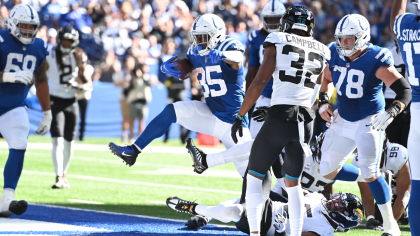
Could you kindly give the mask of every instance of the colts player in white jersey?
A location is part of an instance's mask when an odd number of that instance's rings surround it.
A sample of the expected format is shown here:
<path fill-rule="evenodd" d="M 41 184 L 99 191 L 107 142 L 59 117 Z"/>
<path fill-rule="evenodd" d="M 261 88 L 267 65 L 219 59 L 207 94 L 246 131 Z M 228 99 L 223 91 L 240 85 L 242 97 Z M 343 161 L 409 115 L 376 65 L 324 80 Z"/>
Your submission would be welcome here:
<path fill-rule="evenodd" d="M 49 64 L 48 73 L 50 80 L 50 93 L 51 107 L 53 119 L 51 126 L 51 134 L 53 147 L 52 150 L 52 156 L 56 177 L 55 183 L 52 187 L 53 189 L 70 188 L 69 184 L 66 177 L 74 151 L 74 140 L 78 116 L 79 107 L 76 98 L 77 91 L 82 90 L 86 87 L 88 81 L 84 75 L 85 68 L 87 64 L 87 55 L 81 48 L 77 47 L 79 40 L 79 35 L 77 30 L 70 25 L 59 28 L 57 40 L 57 46 L 52 49 L 50 54 L 47 58 Z M 85 84 L 85 86 L 76 82 L 77 77 Z"/>
<path fill-rule="evenodd" d="M 305 191 L 305 195 L 303 199 L 304 209 L 302 209 L 303 216 L 302 223 L 302 236 L 327 236 L 334 235 L 334 230 L 339 228 L 348 229 L 355 227 L 363 220 L 363 205 L 360 199 L 356 195 L 349 193 L 340 193 L 331 195 L 329 200 L 319 193 L 309 193 Z M 249 212 L 246 206 L 245 196 L 246 194 L 246 178 L 244 178 L 242 193 L 239 203 L 235 203 L 236 199 L 229 200 L 215 206 L 202 205 L 194 202 L 183 200 L 177 197 L 171 197 L 166 200 L 166 204 L 172 209 L 178 212 L 200 216 L 214 218 L 225 223 L 234 222 L 237 229 L 246 234 L 250 234 L 249 219 Z M 273 201 L 269 196 L 271 185 L 271 173 L 267 172 L 263 182 L 263 189 L 264 201 L 262 209 L 258 213 L 260 216 L 260 226 L 259 231 L 261 235 L 274 236 L 281 236 L 290 235 L 292 226 L 290 219 L 290 214 L 297 210 L 284 201 Z"/>
<path fill-rule="evenodd" d="M 37 97 L 43 111 L 44 117 L 39 126 L 37 133 L 43 135 L 49 131 L 52 117 L 50 107 L 48 82 L 46 71 L 48 64 L 46 58 L 48 54 L 47 45 L 43 40 L 36 37 L 40 24 L 38 14 L 34 8 L 25 4 L 19 4 L 12 8 L 7 19 L 7 31 L 0 30 L 0 53 L 1 57 L 0 66 L 0 132 L 7 142 L 9 147 L 9 155 L 4 170 L 4 182 L 3 191 L 0 201 L 0 216 L 7 217 L 13 214 L 19 215 L 24 213 L 28 205 L 26 201 L 14 201 L 14 194 L 22 171 L 24 159 L 30 127 L 29 122 L 28 113 L 25 102 L 28 92 L 28 88 L 33 82 L 33 76 L 37 93 Z"/>
<path fill-rule="evenodd" d="M 401 233 L 397 223 L 393 216 L 391 202 L 390 190 L 379 170 L 379 163 L 384 138 L 383 131 L 411 100 L 411 90 L 409 85 L 393 65 L 392 53 L 387 49 L 370 44 L 370 25 L 366 18 L 357 14 L 352 14 L 344 16 L 337 25 L 335 35 L 337 41 L 329 45 L 331 52 L 331 58 L 325 71 L 320 96 L 320 113 L 322 118 L 327 121 L 332 120 L 332 125 L 328 130 L 321 150 L 322 154 L 320 172 L 325 178 L 337 180 L 355 181 L 359 175 L 359 169 L 352 165 L 344 166 L 347 157 L 357 147 L 359 154 L 361 172 L 367 183 L 378 205 L 384 220 L 384 235 L 399 236 Z M 335 113 L 328 104 L 328 85 L 332 81 L 337 90 L 338 108 Z M 389 108 L 384 110 L 385 103 L 382 89 L 383 83 L 387 84 L 396 94 L 395 100 Z"/>
<path fill-rule="evenodd" d="M 410 129 L 408 140 L 408 146 L 409 160 L 411 168 L 412 182 L 412 196 L 409 205 L 409 213 L 410 229 L 413 236 L 420 236 L 420 201 L 418 200 L 420 197 L 420 171 L 418 168 L 420 165 L 420 147 L 419 143 L 420 137 L 420 126 L 419 122 L 420 118 L 420 85 L 419 81 L 420 77 L 420 36 L 419 38 L 420 27 L 419 16 L 411 13 L 406 13 L 407 0 L 395 0 L 393 4 L 390 23 L 394 33 L 394 37 L 398 42 L 407 71 L 409 81 L 411 85 L 412 89 L 411 118 Z M 416 0 L 417 7 L 420 9 L 420 2 Z"/>
<path fill-rule="evenodd" d="M 386 176 L 387 184 L 391 187 L 392 195 L 393 213 L 394 217 L 397 221 L 401 219 L 408 204 L 410 197 L 411 181 L 407 150 L 404 146 L 396 143 L 391 143 L 385 139 L 384 145 L 384 149 L 382 153 L 382 157 L 380 163 L 380 170 Z M 367 225 L 368 229 L 374 229 L 375 216 L 377 221 L 382 223 L 382 218 L 379 212 L 375 211 L 374 199 L 368 185 L 364 182 L 358 182 L 367 218 Z M 352 164 L 360 168 L 358 152 L 353 159 Z M 394 184 L 393 177 L 394 175 L 396 179 Z"/>
<path fill-rule="evenodd" d="M 172 123 L 177 123 L 190 130 L 211 135 L 220 139 L 227 149 L 235 145 L 230 136 L 230 128 L 235 119 L 234 115 L 238 112 L 243 100 L 244 94 L 243 86 L 244 80 L 242 60 L 243 61 L 244 46 L 237 40 L 226 36 L 225 24 L 221 18 L 213 14 L 205 14 L 197 17 L 192 25 L 190 36 L 192 43 L 187 53 L 187 57 L 198 72 L 198 80 L 202 86 L 206 102 L 194 101 L 182 101 L 167 105 L 163 111 L 155 118 L 149 124 L 132 146 L 119 146 L 110 142 L 110 147 L 114 154 L 120 157 L 130 166 L 134 164 L 139 153 L 153 140 L 163 135 Z M 163 63 L 161 70 L 179 78 L 181 71 L 173 68 L 179 63 L 172 63 L 176 56 Z M 243 125 L 244 131 L 244 137 L 240 138 L 239 144 L 251 139 L 248 128 L 248 118 L 245 116 Z M 234 163 L 241 176 L 243 176 L 247 166 L 246 162 Z M 209 163 L 210 166 L 218 163 Z"/>
<path fill-rule="evenodd" d="M 285 176 L 290 208 L 294 210 L 290 212 L 291 236 L 301 235 L 303 219 L 303 195 L 300 180 L 306 157 L 305 148 L 309 135 L 305 137 L 305 130 L 311 130 L 310 123 L 314 117 L 311 107 L 311 99 L 313 95 L 316 82 L 321 83 L 320 79 L 326 63 L 330 57 L 330 53 L 327 47 L 312 37 L 312 29 L 314 25 L 314 14 L 305 7 L 297 6 L 288 9 L 281 20 L 283 32 L 270 34 L 264 43 L 264 60 L 255 79 L 248 90 L 241 108 L 236 116 L 232 129 L 232 139 L 237 142 L 236 132 L 242 135 L 242 121 L 247 112 L 254 104 L 272 75 L 274 79 L 271 105 L 265 122 L 253 143 L 248 168 L 246 198 L 246 206 L 248 213 L 248 218 L 251 235 L 259 235 L 261 217 L 260 213 L 263 206 L 263 196 L 261 185 L 267 171 L 278 158 L 284 147 L 287 157 L 284 163 Z"/>

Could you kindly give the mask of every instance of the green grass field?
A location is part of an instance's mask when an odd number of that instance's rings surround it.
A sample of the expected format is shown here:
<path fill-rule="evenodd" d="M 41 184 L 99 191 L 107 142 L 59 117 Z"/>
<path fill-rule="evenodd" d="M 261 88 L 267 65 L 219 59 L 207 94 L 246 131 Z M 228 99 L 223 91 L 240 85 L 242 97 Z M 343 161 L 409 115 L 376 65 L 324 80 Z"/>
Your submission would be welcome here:
<path fill-rule="evenodd" d="M 233 164 L 228 164 L 213 168 L 200 175 L 194 174 L 190 157 L 185 148 L 185 154 L 167 153 L 164 147 L 182 147 L 178 140 L 174 140 L 166 144 L 158 141 L 152 142 L 152 146 L 162 146 L 162 153 L 148 153 L 147 149 L 141 155 L 134 166 L 130 167 L 123 164 L 121 160 L 109 151 L 96 151 L 76 150 L 68 175 L 72 188 L 63 190 L 54 190 L 50 188 L 55 183 L 55 176 L 51 158 L 51 150 L 45 149 L 27 149 L 25 159 L 24 169 L 15 195 L 15 199 L 24 199 L 31 203 L 55 205 L 140 215 L 153 216 L 175 219 L 187 219 L 191 216 L 172 211 L 164 203 L 168 197 L 175 196 L 188 200 L 195 200 L 199 203 L 209 205 L 216 205 L 223 201 L 239 197 L 241 190 L 242 181 Z M 357 184 L 340 182 L 334 186 L 334 191 L 352 192 L 360 195 Z M 370 231 L 361 229 L 352 229 L 345 235 L 381 235 L 381 232 Z M 98 138 L 88 138 L 82 144 L 107 144 L 111 141 L 120 142 L 117 140 Z M 0 163 L 1 171 L 7 159 L 8 150 L 0 147 Z M 34 143 L 50 143 L 51 138 L 31 136 L 29 140 Z M 404 235 L 411 235 L 408 226 L 401 226 Z M 95 203 L 80 203 L 80 201 L 92 201 Z M 0 175 L 0 183 L 3 183 L 3 175 Z M 0 142 L 5 142 L 1 138 Z"/>

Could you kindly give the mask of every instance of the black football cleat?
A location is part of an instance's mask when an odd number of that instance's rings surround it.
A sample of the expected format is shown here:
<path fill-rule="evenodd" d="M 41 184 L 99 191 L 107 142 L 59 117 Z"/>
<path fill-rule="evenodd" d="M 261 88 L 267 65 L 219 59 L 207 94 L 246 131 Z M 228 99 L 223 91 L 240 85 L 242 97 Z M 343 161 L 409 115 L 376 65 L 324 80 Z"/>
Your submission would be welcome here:
<path fill-rule="evenodd" d="M 178 212 L 190 214 L 195 215 L 199 215 L 195 212 L 195 208 L 198 204 L 194 202 L 188 201 L 183 200 L 177 197 L 171 197 L 166 200 L 166 202 L 167 206 L 174 210 Z"/>
<path fill-rule="evenodd" d="M 203 164 L 203 158 L 206 158 L 206 154 L 200 149 L 196 147 L 192 139 L 190 138 L 189 137 L 186 141 L 187 143 L 186 147 L 191 157 L 193 162 L 194 172 L 201 174 L 208 168 L 207 166 Z"/>
<path fill-rule="evenodd" d="M 119 146 L 112 142 L 110 144 L 109 142 L 109 147 L 113 154 L 118 156 L 119 157 L 130 167 L 135 164 L 137 157 L 140 152 L 134 145 L 126 146 Z"/>
<path fill-rule="evenodd" d="M 383 224 L 381 223 L 377 220 L 373 218 L 372 218 L 368 220 L 366 224 L 366 228 L 370 230 L 384 231 L 383 230 Z"/>
<path fill-rule="evenodd" d="M 2 212 L 0 213 L 0 217 L 8 217 L 14 214 L 18 215 L 22 215 L 25 211 L 26 212 L 28 205 L 28 203 L 24 200 L 19 201 L 13 200 L 14 201 L 10 202 L 8 211 Z"/>

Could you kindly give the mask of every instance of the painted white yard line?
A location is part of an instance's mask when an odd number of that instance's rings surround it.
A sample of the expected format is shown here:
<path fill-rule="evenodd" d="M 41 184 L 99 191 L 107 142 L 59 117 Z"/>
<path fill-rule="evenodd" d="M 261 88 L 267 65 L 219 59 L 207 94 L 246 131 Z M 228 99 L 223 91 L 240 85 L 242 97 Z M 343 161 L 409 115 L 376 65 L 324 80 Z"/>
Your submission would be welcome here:
<path fill-rule="evenodd" d="M 0 232 L 22 232 L 29 231 L 33 232 L 40 231 L 78 231 L 93 232 L 97 232 L 112 231 L 110 230 L 103 229 L 88 227 L 76 226 L 72 225 L 57 223 L 53 223 L 41 221 L 27 220 L 23 219 L 5 218 L 0 218 Z"/>
<path fill-rule="evenodd" d="M 83 203 L 87 204 L 91 204 L 100 205 L 104 204 L 103 202 L 91 201 L 86 200 L 72 199 L 68 199 L 69 202 Z"/>
<path fill-rule="evenodd" d="M 164 205 L 166 205 L 166 202 L 164 201 L 157 201 L 149 200 L 151 201 L 147 201 L 147 202 L 155 204 Z"/>
<path fill-rule="evenodd" d="M 126 184 L 131 185 L 152 187 L 157 188 L 155 187 L 168 188 L 180 190 L 199 191 L 204 192 L 219 193 L 232 194 L 237 196 L 241 196 L 241 192 L 237 191 L 224 190 L 214 189 L 195 187 L 176 185 L 165 184 L 157 183 L 151 183 L 138 181 L 124 180 L 116 179 L 101 177 L 90 176 L 70 174 L 68 176 L 69 178 L 86 180 L 106 182 L 111 183 Z M 23 170 L 22 174 L 26 175 L 26 174 L 30 175 L 47 176 L 55 176 L 55 173 L 51 172 L 32 171 L 28 170 Z M 4 170 L 3 168 L 0 168 L 0 172 Z"/>
<path fill-rule="evenodd" d="M 164 153 L 183 154 L 187 154 L 187 149 L 184 147 L 177 147 L 155 146 L 149 146 L 144 149 L 144 153 Z M 90 144 L 83 144 L 75 143 L 75 150 L 92 151 L 110 151 L 108 145 Z M 52 143 L 28 143 L 27 148 L 28 149 L 48 150 L 52 150 Z M 206 153 L 215 153 L 220 152 L 226 150 L 223 148 L 203 148 L 199 147 Z M 8 146 L 6 142 L 0 142 L 0 149 L 8 149 Z"/>

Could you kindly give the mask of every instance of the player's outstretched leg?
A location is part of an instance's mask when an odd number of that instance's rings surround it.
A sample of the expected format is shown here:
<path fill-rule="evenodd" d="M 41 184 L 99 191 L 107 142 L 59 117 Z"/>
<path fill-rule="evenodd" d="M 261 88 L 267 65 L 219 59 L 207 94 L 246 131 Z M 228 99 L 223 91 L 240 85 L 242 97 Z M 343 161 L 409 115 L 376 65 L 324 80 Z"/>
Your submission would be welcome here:
<path fill-rule="evenodd" d="M 186 148 L 187 148 L 189 153 L 191 156 L 193 162 L 194 172 L 198 173 L 199 174 L 203 173 L 208 167 L 207 163 L 206 158 L 207 155 L 200 149 L 196 147 L 192 139 L 190 138 L 189 138 L 185 141 L 187 142 Z"/>
<path fill-rule="evenodd" d="M 132 166 L 136 161 L 138 154 L 152 141 L 157 138 L 162 136 L 169 128 L 171 124 L 177 121 L 175 110 L 173 104 L 168 104 L 161 113 L 154 118 L 149 124 L 143 132 L 137 139 L 133 145 L 125 146 L 119 146 L 111 142 L 109 146 L 112 152 L 123 160 L 127 165 Z"/>

